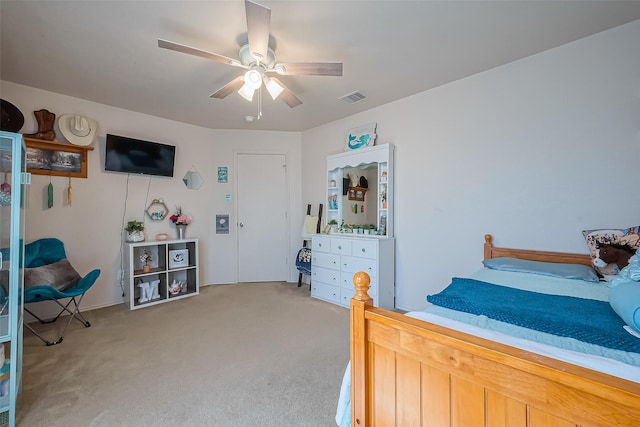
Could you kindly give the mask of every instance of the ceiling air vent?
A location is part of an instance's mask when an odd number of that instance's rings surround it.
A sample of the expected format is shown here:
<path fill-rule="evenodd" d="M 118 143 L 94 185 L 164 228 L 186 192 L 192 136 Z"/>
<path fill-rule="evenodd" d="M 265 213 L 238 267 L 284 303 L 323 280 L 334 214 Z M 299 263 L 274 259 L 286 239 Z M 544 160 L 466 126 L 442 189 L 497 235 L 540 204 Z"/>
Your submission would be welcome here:
<path fill-rule="evenodd" d="M 343 96 L 338 99 L 342 100 L 350 104 L 356 103 L 366 99 L 365 95 L 359 91 L 356 91 L 349 94 Z"/>

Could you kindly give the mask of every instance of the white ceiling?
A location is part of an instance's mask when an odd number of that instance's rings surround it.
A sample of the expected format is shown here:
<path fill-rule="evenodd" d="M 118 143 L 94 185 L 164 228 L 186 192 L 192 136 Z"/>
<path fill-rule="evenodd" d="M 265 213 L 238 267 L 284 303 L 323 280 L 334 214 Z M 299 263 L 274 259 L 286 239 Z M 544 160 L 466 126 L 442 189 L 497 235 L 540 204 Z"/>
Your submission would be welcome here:
<path fill-rule="evenodd" d="M 265 0 L 260 3 L 271 8 L 271 44 L 279 62 L 341 61 L 345 64 L 343 77 L 285 76 L 279 77 L 304 103 L 292 110 L 282 101 L 263 96 L 261 120 L 248 125 L 243 118 L 258 113 L 257 96 L 251 104 L 234 93 L 222 100 L 210 98 L 210 94 L 244 71 L 210 60 L 156 47 L 157 39 L 162 38 L 235 58 L 241 45 L 246 43 L 246 21 L 243 0 L 215 1 L 0 1 L 0 79 L 156 116 L 209 128 L 301 131 L 489 69 L 640 18 L 640 1 L 272 1 Z M 337 99 L 354 91 L 361 91 L 367 98 L 355 105 Z"/>

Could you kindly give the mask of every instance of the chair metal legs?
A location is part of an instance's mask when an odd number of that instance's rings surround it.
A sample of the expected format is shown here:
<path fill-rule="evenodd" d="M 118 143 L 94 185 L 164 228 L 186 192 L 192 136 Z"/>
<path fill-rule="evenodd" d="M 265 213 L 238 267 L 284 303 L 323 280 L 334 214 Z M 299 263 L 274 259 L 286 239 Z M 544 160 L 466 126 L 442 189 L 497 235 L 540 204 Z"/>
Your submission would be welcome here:
<path fill-rule="evenodd" d="M 86 327 L 90 327 L 91 325 L 84 317 L 80 311 L 79 306 L 85 294 L 81 294 L 76 302 L 76 297 L 71 297 L 65 306 L 57 299 L 53 300 L 61 307 L 61 310 L 56 317 L 50 320 L 43 320 L 37 316 L 25 307 L 23 309 L 35 318 L 42 324 L 53 323 L 65 312 L 69 313 L 69 318 L 63 331 L 59 339 L 53 342 L 46 339 L 34 330 L 30 325 L 25 322 L 24 326 L 25 326 L 48 346 L 55 345 L 61 343 L 67 330 L 73 319 L 77 320 Z M 69 307 L 73 302 L 73 305 L 70 311 Z"/>

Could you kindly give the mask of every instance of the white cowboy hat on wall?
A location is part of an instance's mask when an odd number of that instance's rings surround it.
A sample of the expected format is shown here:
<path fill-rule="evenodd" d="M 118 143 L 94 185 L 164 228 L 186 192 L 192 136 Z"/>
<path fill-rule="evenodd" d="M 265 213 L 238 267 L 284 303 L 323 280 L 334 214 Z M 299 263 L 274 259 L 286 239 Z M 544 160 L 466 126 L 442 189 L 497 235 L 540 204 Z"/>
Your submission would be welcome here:
<path fill-rule="evenodd" d="M 97 121 L 89 117 L 77 114 L 68 114 L 60 116 L 58 123 L 61 132 L 68 141 L 74 145 L 87 146 L 92 144 L 96 136 L 98 124 Z"/>

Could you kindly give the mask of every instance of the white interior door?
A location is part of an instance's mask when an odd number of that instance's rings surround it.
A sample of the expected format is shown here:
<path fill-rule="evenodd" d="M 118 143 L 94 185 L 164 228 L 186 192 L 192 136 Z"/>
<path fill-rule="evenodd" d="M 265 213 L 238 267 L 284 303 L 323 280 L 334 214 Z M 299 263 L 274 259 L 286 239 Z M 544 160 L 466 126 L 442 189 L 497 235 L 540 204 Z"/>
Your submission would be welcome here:
<path fill-rule="evenodd" d="M 287 214 L 288 196 L 286 166 L 286 156 L 281 154 L 239 154 L 237 158 L 238 186 L 237 192 L 238 208 L 238 280 L 242 282 L 271 281 L 286 281 L 288 277 L 287 255 L 288 251 Z"/>

